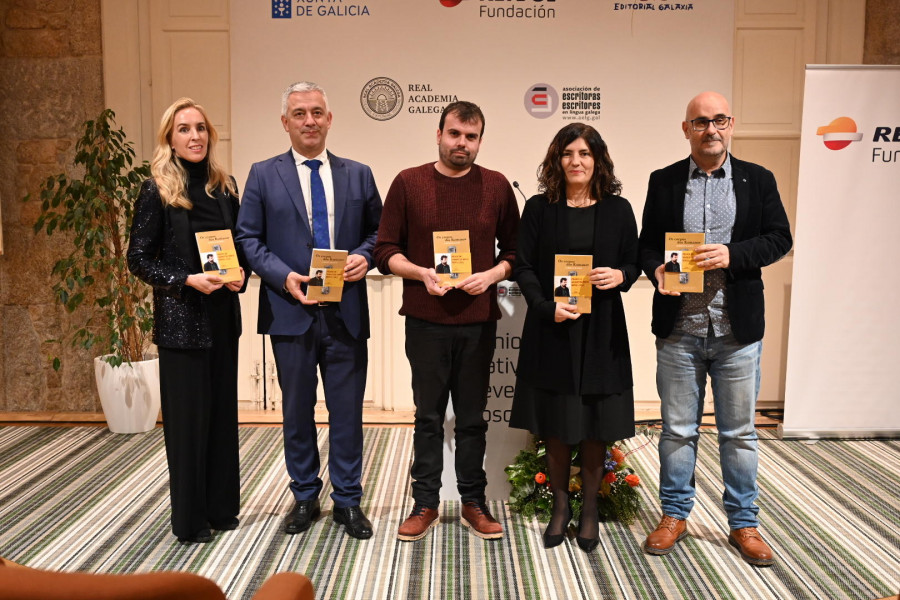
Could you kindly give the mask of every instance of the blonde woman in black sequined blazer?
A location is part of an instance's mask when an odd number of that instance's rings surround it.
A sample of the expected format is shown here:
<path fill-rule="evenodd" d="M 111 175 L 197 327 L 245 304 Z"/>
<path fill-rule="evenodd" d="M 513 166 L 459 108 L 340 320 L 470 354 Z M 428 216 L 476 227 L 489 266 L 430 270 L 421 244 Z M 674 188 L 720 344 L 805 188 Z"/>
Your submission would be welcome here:
<path fill-rule="evenodd" d="M 240 308 L 237 293 L 245 290 L 249 269 L 239 250 L 243 280 L 224 284 L 217 272 L 203 272 L 194 233 L 230 229 L 233 235 L 239 206 L 236 185 L 214 157 L 217 134 L 204 109 L 189 98 L 181 98 L 165 110 L 158 133 L 158 142 L 151 165 L 152 178 L 144 181 L 136 205 L 127 260 L 132 273 L 153 287 L 154 309 L 154 341 L 159 348 L 161 397 L 172 509 L 171 528 L 180 541 L 202 543 L 212 540 L 212 530 L 231 530 L 239 524 L 239 470 L 237 416 L 237 374 L 238 338 L 241 332 Z"/>

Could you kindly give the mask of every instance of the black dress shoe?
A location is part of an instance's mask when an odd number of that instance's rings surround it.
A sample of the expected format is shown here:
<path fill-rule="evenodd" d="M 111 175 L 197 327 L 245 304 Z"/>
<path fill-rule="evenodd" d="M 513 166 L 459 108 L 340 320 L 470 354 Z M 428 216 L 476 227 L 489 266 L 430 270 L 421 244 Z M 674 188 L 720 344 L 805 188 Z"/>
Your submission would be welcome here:
<path fill-rule="evenodd" d="M 368 539 L 372 537 L 373 533 L 373 529 L 371 523 L 364 514 L 359 505 L 341 508 L 335 507 L 333 511 L 333 517 L 334 521 L 344 525 L 345 532 L 352 537 L 359 539 Z"/>
<path fill-rule="evenodd" d="M 579 535 L 576 538 L 576 542 L 580 549 L 587 553 L 591 553 L 596 549 L 599 544 L 599 533 L 598 536 L 591 538 L 583 537 Z M 579 533 L 581 530 L 583 524 L 579 523 Z"/>
<path fill-rule="evenodd" d="M 211 528 L 220 531 L 234 530 L 238 527 L 239 523 L 239 519 L 236 517 L 233 517 L 220 520 L 216 520 L 210 519 Z"/>
<path fill-rule="evenodd" d="M 211 532 L 208 528 L 202 529 L 190 536 L 184 537 L 179 536 L 178 541 L 184 544 L 193 543 L 207 543 L 213 540 Z"/>
<path fill-rule="evenodd" d="M 320 514 L 320 505 L 318 499 L 310 500 L 297 501 L 292 509 L 286 516 L 283 523 L 285 533 L 291 535 L 303 532 L 309 529 L 312 523 Z"/>
<path fill-rule="evenodd" d="M 545 549 L 553 548 L 560 545 L 564 541 L 566 536 L 565 532 L 560 534 L 549 534 L 545 531 L 542 537 L 543 539 L 543 544 Z"/>
<path fill-rule="evenodd" d="M 584 524 L 581 519 L 585 519 L 585 514 L 583 511 L 579 523 L 579 534 L 576 538 L 576 542 L 580 549 L 587 553 L 593 552 L 599 544 L 599 530 L 596 537 L 582 537 L 580 534 L 583 529 Z"/>
<path fill-rule="evenodd" d="M 542 537 L 544 548 L 549 549 L 558 546 L 565 540 L 569 524 L 572 518 L 572 513 L 571 508 L 569 506 L 565 523 L 562 533 L 558 534 L 552 534 L 546 533 L 550 526 L 549 524 Z"/>
<path fill-rule="evenodd" d="M 599 538 L 586 538 L 579 536 L 576 537 L 576 542 L 580 549 L 587 553 L 591 553 L 596 549 L 599 544 Z"/>

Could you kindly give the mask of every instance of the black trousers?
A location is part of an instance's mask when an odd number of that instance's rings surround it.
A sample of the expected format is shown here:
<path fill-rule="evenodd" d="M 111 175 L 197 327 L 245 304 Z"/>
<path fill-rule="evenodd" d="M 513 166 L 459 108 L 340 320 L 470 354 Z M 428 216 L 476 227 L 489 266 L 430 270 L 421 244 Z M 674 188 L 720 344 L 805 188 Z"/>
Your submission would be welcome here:
<path fill-rule="evenodd" d="M 230 303 L 208 302 L 213 328 L 213 348 L 189 350 L 159 347 L 161 399 L 165 445 L 170 478 L 171 520 L 173 533 L 179 537 L 190 537 L 202 529 L 238 516 L 240 504 L 239 454 L 237 404 L 237 374 L 238 340 Z"/>
<path fill-rule="evenodd" d="M 412 387 L 415 406 L 414 457 L 411 470 L 413 499 L 416 503 L 433 508 L 438 508 L 443 462 L 444 423 L 448 398 L 452 398 L 455 417 L 455 464 L 458 490 L 462 501 L 485 502 L 486 475 L 483 466 L 488 425 L 483 414 L 486 407 L 491 363 L 493 358 L 497 325 L 495 321 L 463 325 L 441 325 L 406 317 L 406 352 L 412 370 Z"/>

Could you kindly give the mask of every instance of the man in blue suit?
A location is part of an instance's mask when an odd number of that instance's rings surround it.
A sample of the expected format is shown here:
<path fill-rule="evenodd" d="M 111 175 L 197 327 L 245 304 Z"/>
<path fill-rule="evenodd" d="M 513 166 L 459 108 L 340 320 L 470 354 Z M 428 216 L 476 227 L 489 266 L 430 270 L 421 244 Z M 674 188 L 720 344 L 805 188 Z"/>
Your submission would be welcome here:
<path fill-rule="evenodd" d="M 326 150 L 326 138 L 332 122 L 325 91 L 315 83 L 301 82 L 289 86 L 282 96 L 282 123 L 292 142 L 290 151 L 251 166 L 237 223 L 237 238 L 253 268 L 263 281 L 259 300 L 258 333 L 270 335 L 283 396 L 283 422 L 286 465 L 296 503 L 284 520 L 284 532 L 292 535 L 307 530 L 320 513 L 319 494 L 322 488 L 314 413 L 318 369 L 321 373 L 330 422 L 330 450 L 328 460 L 334 506 L 333 519 L 344 526 L 347 534 L 363 540 L 372 536 L 372 526 L 360 508 L 362 453 L 362 405 L 366 379 L 369 326 L 365 275 L 372 266 L 372 253 L 383 206 L 370 167 L 335 155 Z M 340 303 L 320 303 L 308 300 L 305 293 L 313 248 L 348 250 L 349 256 L 344 272 L 344 290 Z"/>

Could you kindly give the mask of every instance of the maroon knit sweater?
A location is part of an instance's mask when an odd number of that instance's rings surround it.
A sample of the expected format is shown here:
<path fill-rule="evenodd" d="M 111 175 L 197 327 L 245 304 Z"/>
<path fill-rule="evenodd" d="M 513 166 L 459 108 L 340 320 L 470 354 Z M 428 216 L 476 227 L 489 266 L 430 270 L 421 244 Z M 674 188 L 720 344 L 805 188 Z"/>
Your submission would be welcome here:
<path fill-rule="evenodd" d="M 395 178 L 386 197 L 374 252 L 375 263 L 382 273 L 391 274 L 388 264 L 391 256 L 400 252 L 412 263 L 425 267 L 434 267 L 433 231 L 469 230 L 473 272 L 487 271 L 501 260 L 514 264 L 519 214 L 514 193 L 508 181 L 502 174 L 474 165 L 466 175 L 456 178 L 444 176 L 436 170 L 433 162 L 404 170 Z M 464 324 L 498 320 L 501 314 L 496 301 L 496 284 L 486 292 L 475 297 L 461 290 L 451 290 L 443 296 L 431 296 L 421 281 L 404 279 L 403 303 L 399 313 L 438 324 Z M 499 255 L 494 254 L 499 245 Z"/>

